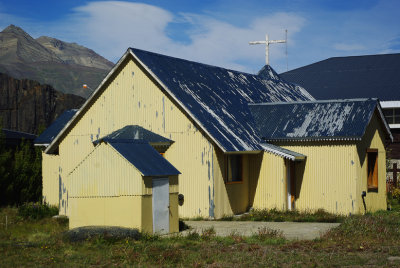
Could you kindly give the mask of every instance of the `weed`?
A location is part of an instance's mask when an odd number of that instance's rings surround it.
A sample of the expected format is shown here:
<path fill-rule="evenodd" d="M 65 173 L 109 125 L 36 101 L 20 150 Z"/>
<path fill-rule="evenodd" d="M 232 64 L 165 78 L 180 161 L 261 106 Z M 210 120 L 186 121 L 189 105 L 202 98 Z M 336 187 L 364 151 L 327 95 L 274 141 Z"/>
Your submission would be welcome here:
<path fill-rule="evenodd" d="M 19 207 L 18 208 L 18 215 L 26 219 L 35 219 L 33 220 L 41 219 L 47 217 L 51 217 L 57 215 L 59 211 L 58 207 L 54 206 L 50 206 L 46 204 L 36 203 L 25 203 Z"/>
<path fill-rule="evenodd" d="M 244 241 L 244 237 L 240 235 L 240 234 L 235 231 L 234 231 L 228 236 L 236 243 L 240 243 Z"/>
<path fill-rule="evenodd" d="M 257 238 L 261 241 L 262 241 L 273 238 L 283 238 L 283 234 L 282 231 L 269 228 L 263 227 L 258 229 Z"/>
<path fill-rule="evenodd" d="M 214 228 L 212 225 L 212 227 L 205 229 L 202 230 L 202 232 L 201 236 L 202 240 L 209 240 L 214 237 L 215 237 L 216 233 Z"/>
<path fill-rule="evenodd" d="M 302 211 L 302 212 L 294 210 L 290 211 L 281 211 L 274 208 L 269 210 L 267 209 L 257 210 L 253 210 L 250 212 L 234 219 L 234 220 L 247 221 L 266 221 L 281 222 L 285 221 L 302 222 L 342 222 L 346 217 L 342 216 L 329 213 L 322 209 L 314 211 Z"/>
<path fill-rule="evenodd" d="M 199 240 L 200 238 L 200 236 L 197 231 L 193 230 L 192 230 L 187 234 L 186 238 L 190 240 Z"/>

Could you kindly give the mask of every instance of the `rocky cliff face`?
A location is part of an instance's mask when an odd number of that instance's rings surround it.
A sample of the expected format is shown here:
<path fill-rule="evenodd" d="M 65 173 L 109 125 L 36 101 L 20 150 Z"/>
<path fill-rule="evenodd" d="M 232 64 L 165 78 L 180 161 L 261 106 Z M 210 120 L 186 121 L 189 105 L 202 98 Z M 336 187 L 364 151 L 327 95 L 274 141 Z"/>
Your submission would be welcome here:
<path fill-rule="evenodd" d="M 113 63 L 98 55 L 94 51 L 74 43 L 69 43 L 49 37 L 41 37 L 37 39 L 32 38 L 30 35 L 17 26 L 11 25 L 0 32 L 0 71 L 18 79 L 32 79 L 41 83 L 51 85 L 58 90 L 65 93 L 70 93 L 86 97 L 91 93 L 82 89 L 82 85 L 87 84 L 92 88 L 96 88 L 112 67 Z"/>
<path fill-rule="evenodd" d="M 25 79 L 20 80 L 12 78 L 8 75 L 0 73 L 0 116 L 2 120 L 2 127 L 8 129 L 21 131 L 31 133 L 37 133 L 40 127 L 46 127 L 50 125 L 53 120 L 66 110 L 80 107 L 84 103 L 85 99 L 79 96 L 68 94 L 64 94 L 55 90 L 54 88 L 48 85 L 42 85 L 36 81 Z"/>

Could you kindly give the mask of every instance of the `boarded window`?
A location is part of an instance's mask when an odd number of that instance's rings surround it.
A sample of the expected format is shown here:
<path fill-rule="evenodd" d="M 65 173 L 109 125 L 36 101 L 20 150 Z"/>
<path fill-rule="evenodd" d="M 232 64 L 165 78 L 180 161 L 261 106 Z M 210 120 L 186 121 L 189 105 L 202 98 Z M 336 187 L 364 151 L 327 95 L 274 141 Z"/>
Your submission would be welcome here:
<path fill-rule="evenodd" d="M 241 182 L 243 177 L 242 170 L 242 155 L 228 155 L 226 158 L 227 165 L 226 166 L 226 182 Z"/>
<path fill-rule="evenodd" d="M 367 149 L 367 157 L 368 165 L 367 169 L 368 175 L 368 190 L 377 190 L 378 188 L 378 150 L 376 149 Z"/>

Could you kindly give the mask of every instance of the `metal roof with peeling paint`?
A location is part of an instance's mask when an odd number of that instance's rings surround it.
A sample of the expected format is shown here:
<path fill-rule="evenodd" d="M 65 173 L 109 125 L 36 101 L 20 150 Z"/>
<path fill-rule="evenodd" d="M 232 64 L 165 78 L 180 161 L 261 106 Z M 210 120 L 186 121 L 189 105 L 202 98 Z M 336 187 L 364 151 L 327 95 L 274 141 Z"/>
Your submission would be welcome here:
<path fill-rule="evenodd" d="M 270 66 L 264 66 L 263 73 L 268 74 L 268 77 L 240 72 L 158 54 L 133 48 L 129 48 L 133 54 L 163 85 L 167 90 L 189 113 L 193 118 L 217 143 L 225 152 L 242 151 L 251 151 L 262 150 L 259 143 L 261 139 L 258 135 L 253 119 L 248 107 L 248 103 L 295 101 L 302 101 L 314 99 L 302 88 L 283 81 Z"/>
<path fill-rule="evenodd" d="M 269 141 L 280 140 L 329 140 L 333 139 L 350 140 L 357 140 L 362 138 L 376 108 L 377 108 L 382 119 L 389 136 L 391 136 L 389 128 L 384 118 L 379 104 L 377 99 L 354 99 L 352 100 L 336 100 L 282 103 L 269 103 L 249 105 L 260 134 L 263 140 Z"/>

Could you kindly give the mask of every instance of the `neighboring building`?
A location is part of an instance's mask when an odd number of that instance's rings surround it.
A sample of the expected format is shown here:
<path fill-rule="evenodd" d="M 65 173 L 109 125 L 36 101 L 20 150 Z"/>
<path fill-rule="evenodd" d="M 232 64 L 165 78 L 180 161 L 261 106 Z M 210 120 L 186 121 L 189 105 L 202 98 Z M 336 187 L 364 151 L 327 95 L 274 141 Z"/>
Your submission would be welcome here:
<path fill-rule="evenodd" d="M 127 165 L 123 166 L 113 160 L 124 158 L 140 171 L 135 162 L 128 159 L 121 150 L 126 150 L 122 144 L 117 150 L 108 139 L 124 139 L 129 145 L 139 139 L 152 147 L 179 171 L 179 185 L 170 179 L 170 207 L 177 203 L 176 186 L 184 197 L 184 203 L 179 208 L 179 217 L 203 217 L 218 218 L 247 211 L 250 207 L 265 208 L 312 210 L 323 208 L 330 212 L 344 214 L 364 212 L 361 197 L 362 191 L 367 191 L 367 210 L 386 209 L 385 189 L 381 185 L 385 176 L 383 143 L 382 138 L 391 136 L 376 100 L 334 101 L 332 109 L 320 110 L 331 115 L 328 121 L 314 117 L 314 127 L 321 126 L 330 130 L 325 133 L 314 131 L 313 135 L 320 138 L 310 143 L 306 134 L 298 143 L 274 144 L 262 131 L 266 128 L 261 118 L 269 118 L 269 112 L 255 112 L 252 104 L 276 103 L 277 108 L 284 102 L 313 101 L 312 97 L 304 89 L 281 80 L 271 67 L 265 66 L 259 76 L 170 57 L 137 49 L 130 48 L 82 107 L 55 137 L 43 152 L 43 181 L 54 187 L 43 192 L 45 197 L 57 193 L 58 199 L 52 199 L 51 203 L 60 204 L 60 212 L 74 218 L 79 200 L 87 199 L 86 210 L 92 208 L 91 217 L 95 217 L 98 210 L 107 209 L 123 197 L 152 195 L 150 179 L 146 180 L 146 174 L 141 172 L 142 180 L 132 178 L 137 175 L 130 175 Z M 137 158 L 145 157 L 141 150 L 132 146 L 128 154 Z M 310 118 L 307 112 L 298 115 L 296 122 L 309 122 Z M 363 117 L 363 124 L 355 126 L 351 120 Z M 159 165 L 160 158 L 149 161 L 148 165 Z M 155 221 L 149 211 L 145 222 Z M 150 230 L 139 225 L 130 225 L 143 230 Z M 106 224 L 125 224 L 117 220 Z M 365 161 L 368 154 L 371 160 L 369 166 Z M 150 206 L 141 206 L 141 213 Z M 338 132 L 349 134 L 343 138 Z M 328 176 L 326 165 L 331 165 Z M 174 178 L 175 174 L 166 173 L 161 176 L 170 175 Z M 332 153 L 336 162 L 330 162 Z M 125 212 L 119 210 L 114 217 Z M 315 101 L 316 106 L 326 107 Z M 291 188 L 291 182 L 297 185 Z M 161 137 L 155 140 L 154 135 Z"/>
<path fill-rule="evenodd" d="M 313 97 L 319 100 L 336 99 L 361 98 L 377 98 L 381 101 L 381 105 L 387 121 L 392 131 L 394 140 L 388 147 L 388 159 L 390 159 L 388 177 L 389 181 L 393 180 L 393 170 L 399 169 L 397 173 L 400 177 L 400 53 L 394 54 L 370 55 L 361 56 L 334 57 L 302 67 L 280 74 L 283 79 L 299 85 L 307 89 Z"/>
<path fill-rule="evenodd" d="M 2 133 L 4 136 L 5 142 L 5 146 L 8 148 L 15 148 L 23 141 L 27 141 L 31 143 L 31 145 L 37 136 L 33 134 L 13 130 L 5 129 L 1 129 Z"/>
<path fill-rule="evenodd" d="M 40 136 L 35 139 L 35 146 L 42 146 L 46 147 L 51 144 L 51 143 L 59 132 L 60 132 L 71 119 L 75 114 L 78 110 L 76 109 L 70 109 L 72 110 L 67 110 L 63 112 L 60 116 L 53 121 L 51 125 L 44 130 L 40 135 Z"/>

